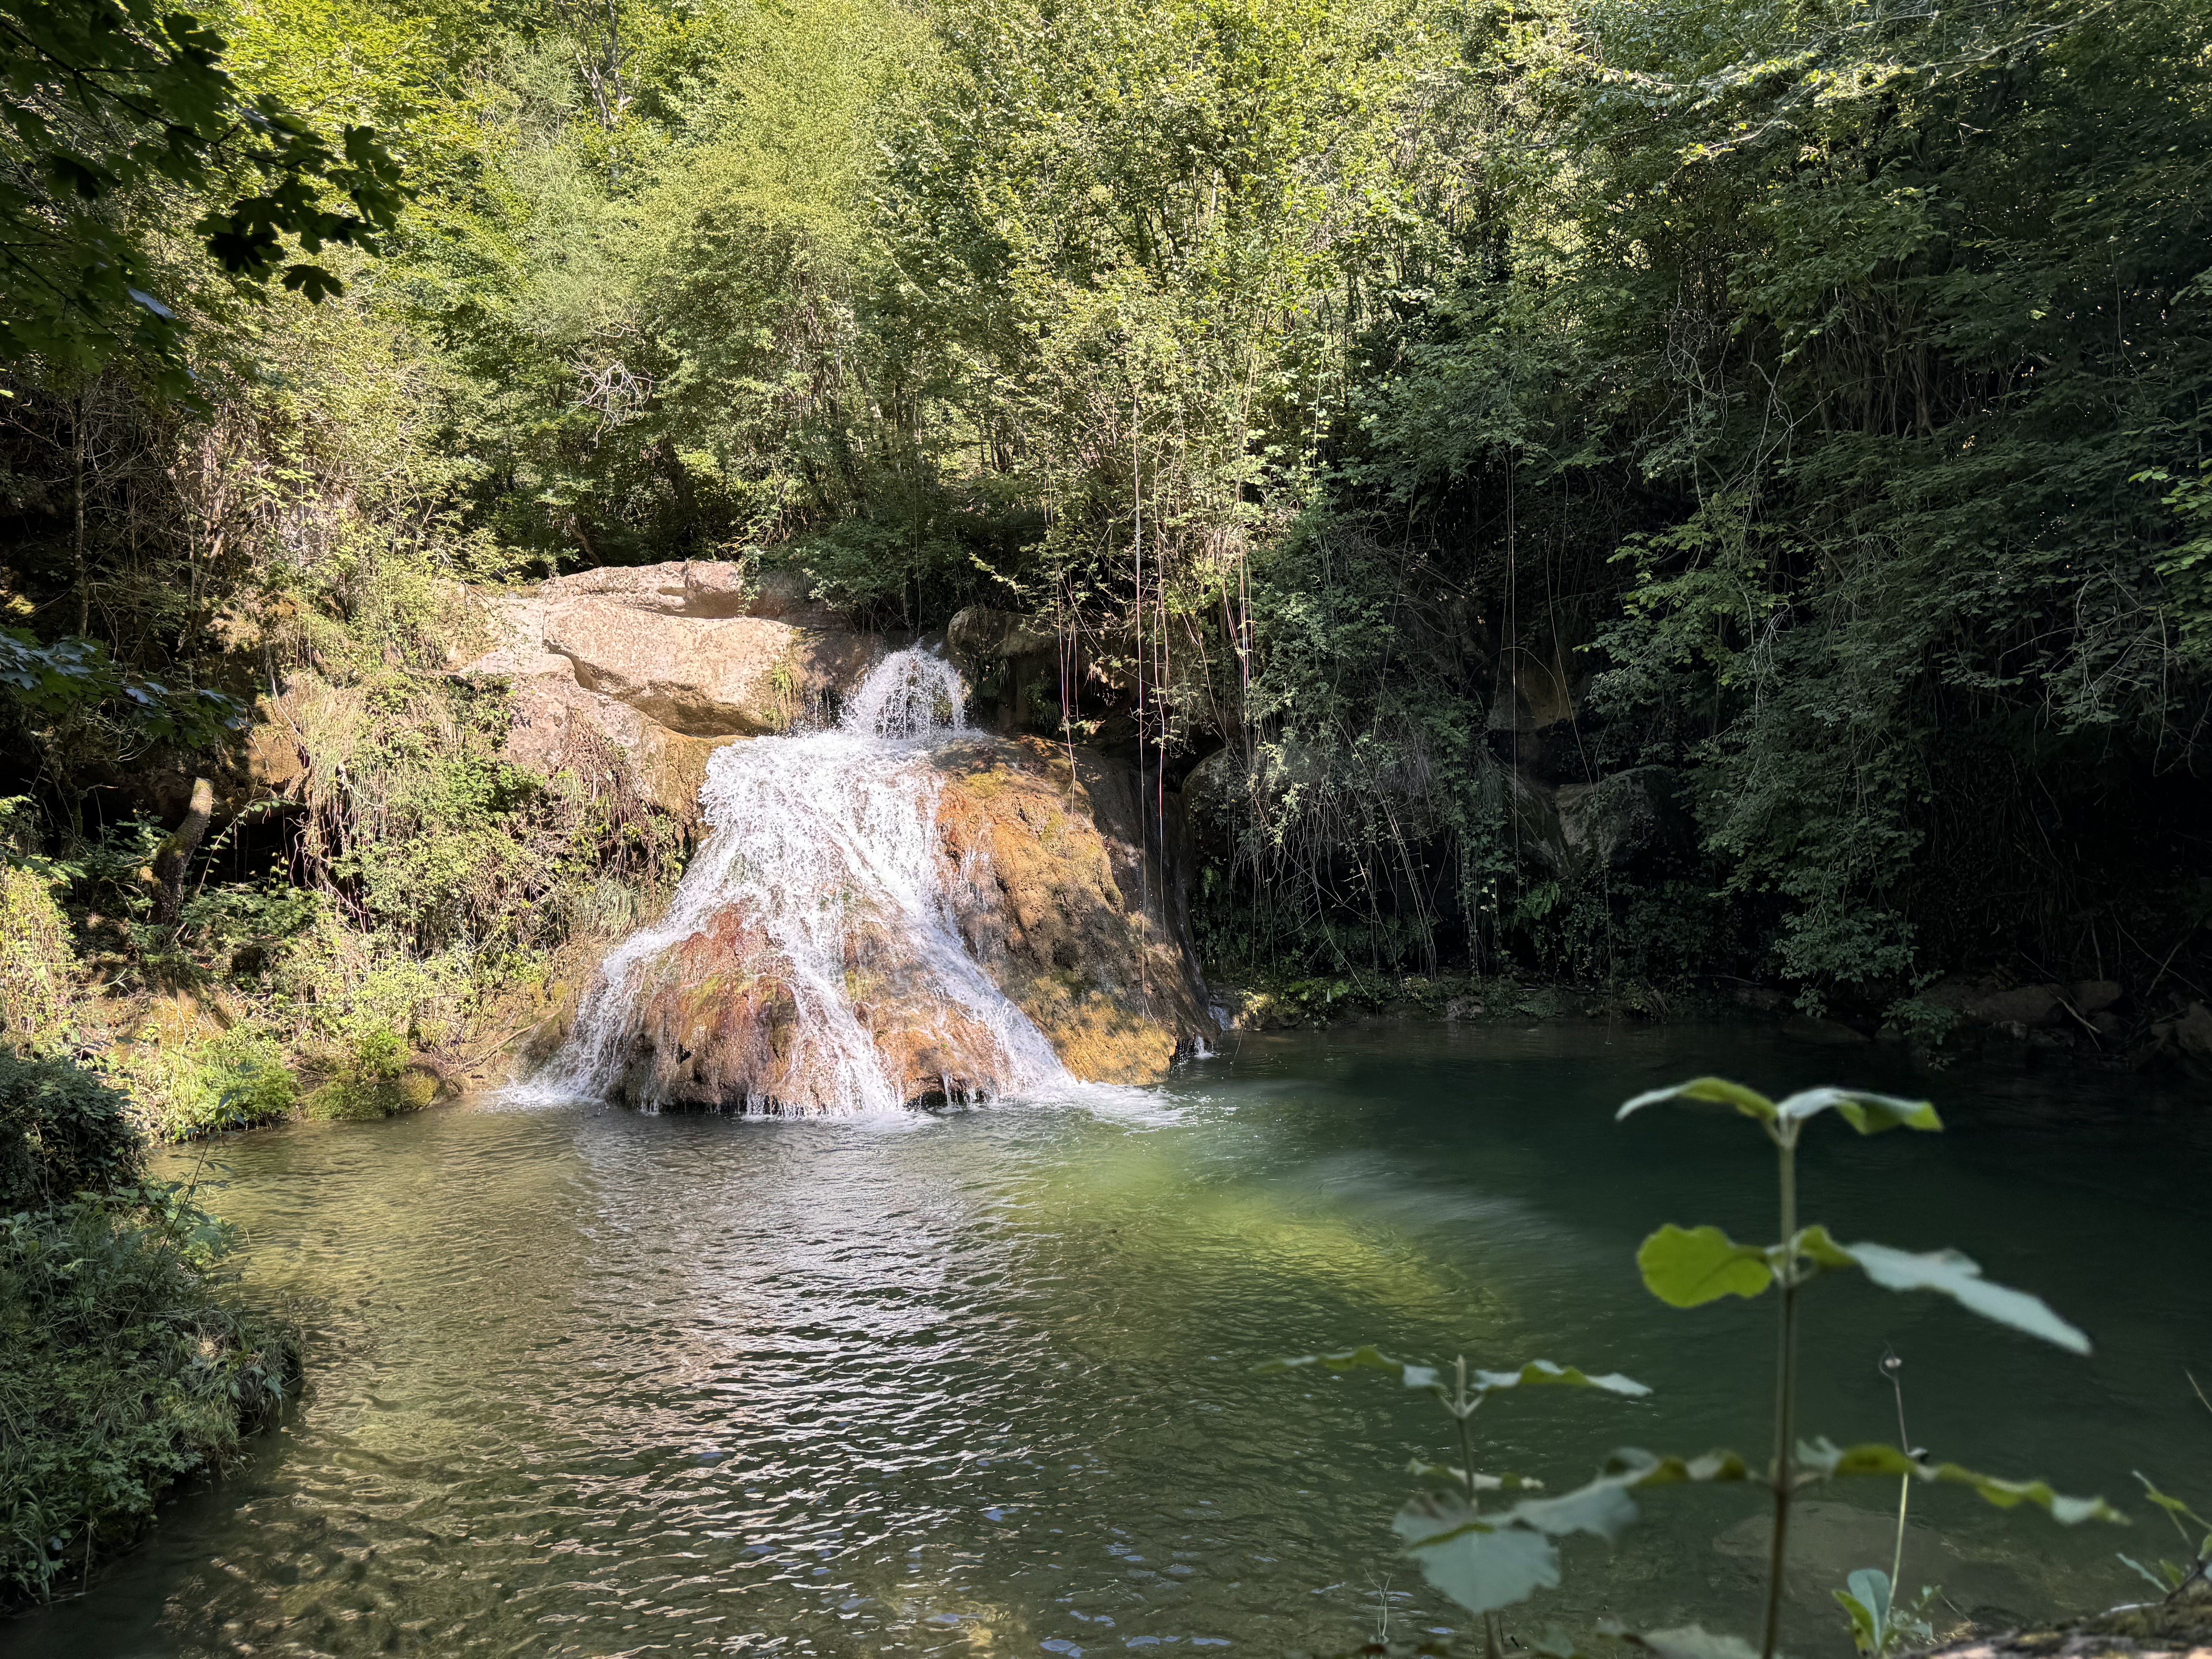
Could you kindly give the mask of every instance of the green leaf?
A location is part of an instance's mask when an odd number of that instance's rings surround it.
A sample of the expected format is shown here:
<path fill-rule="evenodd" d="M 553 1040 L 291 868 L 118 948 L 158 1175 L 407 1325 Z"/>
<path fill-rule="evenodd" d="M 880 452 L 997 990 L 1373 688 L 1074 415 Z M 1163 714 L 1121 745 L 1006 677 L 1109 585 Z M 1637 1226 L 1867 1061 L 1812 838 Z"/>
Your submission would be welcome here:
<path fill-rule="evenodd" d="M 1407 1388 L 1435 1389 L 1442 1386 L 1439 1374 L 1435 1368 L 1408 1364 L 1385 1356 L 1370 1344 L 1356 1349 L 1333 1353 L 1309 1355 L 1267 1362 L 1255 1369 L 1260 1373 L 1279 1373 L 1313 1366 L 1336 1371 L 1370 1369 L 1399 1373 Z"/>
<path fill-rule="evenodd" d="M 1929 1290 L 1949 1296 L 1970 1310 L 2077 1353 L 2088 1355 L 2092 1346 L 2084 1334 L 2054 1314 L 2039 1297 L 1982 1279 L 1979 1266 L 1960 1253 L 1948 1249 L 1918 1255 L 1871 1243 L 1859 1243 L 1847 1248 L 1870 1279 L 1883 1287 L 1899 1291 Z"/>
<path fill-rule="evenodd" d="M 1694 1307 L 1729 1294 L 1749 1298 L 1761 1293 L 1774 1278 L 1765 1250 L 1733 1242 L 1717 1227 L 1707 1225 L 1687 1231 L 1670 1223 L 1645 1238 L 1636 1257 L 1647 1288 L 1662 1301 L 1679 1308 Z"/>
<path fill-rule="evenodd" d="M 2071 1525 L 2093 1518 L 2126 1525 L 2126 1517 L 2100 1498 L 2081 1498 L 2060 1495 L 2042 1480 L 2014 1480 L 1986 1475 L 1952 1462 L 1935 1463 L 1911 1458 L 1891 1443 L 1867 1443 L 1844 1449 L 1823 1438 L 1798 1445 L 1796 1460 L 1804 1469 L 1822 1478 L 1909 1475 L 1926 1482 L 1968 1486 L 1995 1507 L 2009 1508 L 2027 1502 L 2045 1509 L 2060 1524 Z"/>
<path fill-rule="evenodd" d="M 1590 1388 L 1628 1397 L 1648 1396 L 1650 1389 L 1617 1372 L 1592 1376 L 1572 1366 L 1564 1367 L 1545 1359 L 1525 1363 L 1517 1371 L 1477 1370 L 1471 1378 L 1474 1386 L 1480 1392 L 1546 1384 Z"/>
<path fill-rule="evenodd" d="M 1852 1621 L 1855 1644 L 1862 1653 L 1880 1654 L 1887 1644 L 1893 1591 L 1887 1574 L 1877 1570 L 1862 1569 L 1847 1575 L 1847 1589 L 1832 1592 L 1835 1600 L 1845 1608 Z"/>
<path fill-rule="evenodd" d="M 1678 1102 L 1729 1106 L 1742 1115 L 1771 1123 L 1778 1115 L 1774 1103 L 1756 1091 L 1723 1079 L 1708 1076 L 1684 1084 L 1649 1091 L 1632 1098 L 1619 1109 L 1615 1121 L 1620 1121 L 1649 1106 Z"/>
<path fill-rule="evenodd" d="M 1832 1598 L 1844 1608 L 1850 1620 L 1855 1648 L 1862 1654 L 1878 1651 L 1880 1636 L 1870 1609 L 1847 1590 L 1832 1591 Z"/>
<path fill-rule="evenodd" d="M 2165 1494 L 2138 1470 L 2132 1473 L 2145 1489 L 2145 1494 L 2150 1501 L 2178 1519 L 2184 1518 L 2197 1527 L 2212 1528 L 2212 1522 L 2208 1522 L 2185 1502 Z M 2199 1553 L 2212 1553 L 2212 1536 L 2208 1536 L 2205 1548 Z"/>
<path fill-rule="evenodd" d="M 1849 1593 L 1873 1613 L 1877 1633 L 1886 1631 L 1889 1620 L 1892 1603 L 1892 1586 L 1887 1574 L 1876 1569 L 1862 1569 L 1851 1572 L 1846 1577 Z"/>
<path fill-rule="evenodd" d="M 1696 1625 L 1646 1632 L 1633 1632 L 1613 1621 L 1607 1621 L 1600 1626 L 1602 1632 L 1627 1644 L 1658 1656 L 1660 1659 L 1758 1659 L 1757 1650 L 1740 1638 L 1711 1633 Z"/>
<path fill-rule="evenodd" d="M 1447 1494 L 1416 1498 L 1401 1510 L 1394 1523 L 1431 1585 L 1471 1613 L 1486 1613 L 1524 1600 L 1537 1589 L 1555 1587 L 1559 1581 L 1558 1550 L 1540 1531 L 1477 1517 L 1462 1496 Z"/>
<path fill-rule="evenodd" d="M 2163 1578 L 2124 1553 L 2116 1553 L 2118 1559 L 2142 1576 L 2161 1595 L 2169 1594 L 2179 1586 L 2182 1575 L 2174 1563 L 2160 1561 L 2160 1567 L 2165 1575 Z"/>
<path fill-rule="evenodd" d="M 1512 1508 L 1506 1518 L 1553 1536 L 1563 1536 L 1581 1531 L 1612 1540 L 1637 1519 L 1638 1511 L 1622 1481 L 1601 1477 L 1575 1490 L 1555 1498 L 1525 1500 Z"/>
<path fill-rule="evenodd" d="M 1832 1109 L 1861 1134 L 1871 1134 L 1901 1127 L 1935 1133 L 1944 1127 L 1931 1103 L 1824 1086 L 1791 1095 L 1775 1107 L 1776 1115 L 1784 1121 L 1802 1121 Z"/>
<path fill-rule="evenodd" d="M 1513 1492 L 1540 1490 L 1545 1484 L 1540 1480 L 1509 1473 L 1491 1474 L 1477 1472 L 1473 1479 L 1477 1492 Z M 1426 1462 L 1417 1459 L 1409 1463 L 1407 1471 L 1420 1479 L 1443 1479 L 1464 1488 L 1467 1478 L 1465 1472 L 1457 1466 Z"/>
<path fill-rule="evenodd" d="M 1609 1455 L 1601 1473 L 1632 1488 L 1676 1484 L 1735 1483 L 1753 1479 L 1752 1471 L 1740 1454 L 1719 1449 L 1693 1458 L 1656 1454 L 1637 1448 L 1622 1448 Z"/>
<path fill-rule="evenodd" d="M 1638 1517 L 1636 1506 L 1620 1480 L 1601 1477 L 1558 1498 L 1526 1500 L 1498 1515 L 1479 1515 L 1459 1492 L 1424 1495 L 1407 1504 L 1393 1524 L 1415 1555 L 1431 1584 L 1471 1612 L 1486 1613 L 1523 1599 L 1535 1589 L 1555 1586 L 1559 1581 L 1558 1557 L 1549 1539 L 1580 1532 L 1612 1540 Z"/>
<path fill-rule="evenodd" d="M 1824 1226 L 1816 1224 L 1800 1230 L 1793 1242 L 1796 1255 L 1809 1260 L 1822 1268 L 1841 1268 L 1857 1265 L 1856 1260 L 1849 1251 L 1836 1242 Z"/>

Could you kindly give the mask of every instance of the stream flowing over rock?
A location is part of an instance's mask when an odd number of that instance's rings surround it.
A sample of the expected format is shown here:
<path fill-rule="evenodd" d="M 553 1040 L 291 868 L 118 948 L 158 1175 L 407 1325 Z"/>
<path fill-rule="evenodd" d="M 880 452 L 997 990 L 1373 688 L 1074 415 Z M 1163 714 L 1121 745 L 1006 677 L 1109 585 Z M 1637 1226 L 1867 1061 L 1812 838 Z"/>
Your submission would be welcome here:
<path fill-rule="evenodd" d="M 560 1086 L 651 1106 L 700 1106 L 794 1113 L 855 1111 L 1027 1092 L 1071 1080 L 1150 1081 L 1206 1029 L 1202 997 L 1171 917 L 1170 885 L 1147 845 L 1133 781 L 1107 763 L 1035 739 L 987 737 L 966 728 L 963 685 L 951 665 L 919 650 L 884 657 L 848 697 L 835 727 L 729 744 L 707 759 L 699 807 L 709 830 L 665 916 L 611 951 L 586 994 L 554 1072 Z"/>

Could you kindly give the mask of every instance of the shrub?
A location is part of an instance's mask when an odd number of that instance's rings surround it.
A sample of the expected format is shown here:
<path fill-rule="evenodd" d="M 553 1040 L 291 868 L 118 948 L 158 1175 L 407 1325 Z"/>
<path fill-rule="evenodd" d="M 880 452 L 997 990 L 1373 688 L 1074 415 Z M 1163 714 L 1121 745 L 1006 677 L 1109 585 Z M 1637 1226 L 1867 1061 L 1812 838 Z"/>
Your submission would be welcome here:
<path fill-rule="evenodd" d="M 243 1437 L 283 1403 L 299 1373 L 297 1338 L 280 1322 L 239 1307 L 216 1268 L 234 1242 L 229 1230 L 196 1208 L 174 1188 L 150 1184 L 0 1218 L 0 1602 L 44 1595 L 65 1569 L 74 1577 L 133 1540 L 166 1488 L 189 1474 L 221 1472 L 239 1459 Z"/>
<path fill-rule="evenodd" d="M 373 1121 L 429 1105 L 435 1097 L 438 1081 L 429 1071 L 411 1063 L 408 1045 L 387 1024 L 371 1027 L 356 1040 L 349 1061 L 338 1074 L 308 1097 L 306 1109 L 311 1117 L 339 1121 Z"/>
<path fill-rule="evenodd" d="M 0 1215 L 40 1209 L 66 1201 L 80 1192 L 125 1186 L 138 1179 L 143 1165 L 143 1149 L 123 1097 L 81 1068 L 63 1060 L 31 1060 L 0 1052 Z"/>

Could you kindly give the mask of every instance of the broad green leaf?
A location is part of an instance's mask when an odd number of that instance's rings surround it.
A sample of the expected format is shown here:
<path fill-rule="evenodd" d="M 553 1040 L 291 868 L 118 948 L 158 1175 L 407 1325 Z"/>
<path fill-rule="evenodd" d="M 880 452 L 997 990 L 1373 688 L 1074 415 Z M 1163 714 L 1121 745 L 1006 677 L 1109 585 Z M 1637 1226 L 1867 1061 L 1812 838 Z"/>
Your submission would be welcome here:
<path fill-rule="evenodd" d="M 1475 1490 L 1479 1492 L 1515 1492 L 1540 1490 L 1545 1484 L 1540 1480 L 1509 1473 L 1491 1474 L 1477 1472 L 1474 1478 Z M 1408 1471 L 1418 1478 L 1446 1480 L 1463 1488 L 1466 1483 L 1466 1473 L 1457 1466 L 1432 1463 L 1413 1459 L 1408 1465 Z"/>
<path fill-rule="evenodd" d="M 1931 1103 L 1861 1091 L 1825 1087 L 1794 1093 L 1774 1108 L 1778 1117 L 1786 1121 L 1807 1120 L 1832 1109 L 1861 1134 L 1871 1134 L 1901 1127 L 1924 1131 L 1940 1131 L 1944 1127 Z"/>
<path fill-rule="evenodd" d="M 1559 1583 L 1559 1553 L 1548 1538 L 1538 1530 L 1477 1517 L 1462 1498 L 1453 1494 L 1418 1498 L 1401 1509 L 1393 1526 L 1419 1563 L 1428 1583 L 1472 1613 L 1487 1613 L 1523 1600 L 1537 1589 L 1554 1587 Z"/>
<path fill-rule="evenodd" d="M 1658 1656 L 1660 1659 L 1758 1659 L 1757 1650 L 1738 1637 L 1710 1633 L 1695 1625 L 1647 1632 L 1632 1631 L 1609 1620 L 1600 1626 L 1602 1632 L 1626 1644 Z"/>
<path fill-rule="evenodd" d="M 1638 1518 L 1638 1509 L 1620 1480 L 1601 1478 L 1556 1498 L 1526 1500 L 1514 1506 L 1506 1517 L 1554 1537 L 1583 1531 L 1611 1540 Z"/>
<path fill-rule="evenodd" d="M 1432 1389 L 1441 1387 L 1440 1375 L 1435 1368 L 1404 1363 L 1384 1355 L 1370 1344 L 1356 1349 L 1333 1353 L 1309 1355 L 1267 1362 L 1255 1369 L 1261 1373 L 1278 1373 L 1314 1366 L 1336 1371 L 1370 1369 L 1399 1373 L 1405 1387 Z"/>
<path fill-rule="evenodd" d="M 2006 1509 L 2027 1502 L 2045 1509 L 2058 1522 L 2069 1526 L 2091 1518 L 2126 1524 L 2126 1517 L 2099 1498 L 2080 1498 L 2060 1495 L 2042 1480 L 2014 1480 L 1985 1475 L 1951 1462 L 1936 1463 L 1913 1459 L 1889 1443 L 1867 1443 L 1844 1449 L 1821 1439 L 1799 1444 L 1796 1460 L 1806 1471 L 1823 1478 L 1910 1475 L 1923 1481 L 1968 1486 L 1994 1506 Z"/>
<path fill-rule="evenodd" d="M 1632 1488 L 1676 1484 L 1737 1483 L 1753 1479 L 1753 1474 L 1742 1456 L 1730 1450 L 1717 1449 L 1693 1458 L 1658 1455 L 1637 1448 L 1622 1448 L 1609 1455 L 1601 1473 Z"/>
<path fill-rule="evenodd" d="M 1891 1588 L 1887 1574 L 1877 1570 L 1862 1569 L 1847 1575 L 1847 1589 L 1832 1592 L 1835 1600 L 1844 1607 L 1852 1622 L 1856 1646 L 1864 1654 L 1880 1654 L 1886 1644 L 1890 1617 Z"/>
<path fill-rule="evenodd" d="M 1723 1079 L 1710 1076 L 1638 1095 L 1623 1104 L 1615 1115 L 1618 1121 L 1649 1106 L 1675 1102 L 1726 1105 L 1747 1116 L 1770 1122 L 1778 1117 L 1775 1104 L 1754 1091 Z"/>
<path fill-rule="evenodd" d="M 1480 1370 L 1473 1373 L 1473 1384 L 1482 1392 L 1543 1384 L 1593 1388 L 1623 1396 L 1636 1397 L 1650 1395 L 1650 1389 L 1617 1372 L 1592 1376 L 1571 1366 L 1563 1367 L 1546 1359 L 1526 1363 L 1516 1371 Z"/>
<path fill-rule="evenodd" d="M 1895 1291 L 1929 1290 L 1949 1296 L 1970 1310 L 2084 1356 L 2092 1349 L 2084 1333 L 2059 1318 L 2037 1297 L 1982 1279 L 1979 1266 L 1960 1253 L 1948 1249 L 1918 1255 L 1869 1242 L 1848 1246 L 1849 1253 L 1874 1283 Z"/>
<path fill-rule="evenodd" d="M 1826 1227 L 1816 1224 L 1800 1230 L 1794 1241 L 1796 1254 L 1813 1261 L 1823 1268 L 1842 1268 L 1856 1265 L 1856 1258 L 1833 1239 Z"/>
<path fill-rule="evenodd" d="M 1849 1593 L 1873 1613 L 1877 1632 L 1885 1630 L 1888 1623 L 1892 1600 L 1892 1587 L 1887 1573 L 1875 1569 L 1861 1569 L 1846 1575 Z"/>
<path fill-rule="evenodd" d="M 1765 1249 L 1735 1243 L 1717 1228 L 1707 1224 L 1689 1231 L 1670 1223 L 1645 1238 L 1636 1258 L 1648 1290 L 1671 1306 L 1692 1308 L 1728 1295 L 1751 1297 L 1762 1292 L 1774 1279 Z"/>

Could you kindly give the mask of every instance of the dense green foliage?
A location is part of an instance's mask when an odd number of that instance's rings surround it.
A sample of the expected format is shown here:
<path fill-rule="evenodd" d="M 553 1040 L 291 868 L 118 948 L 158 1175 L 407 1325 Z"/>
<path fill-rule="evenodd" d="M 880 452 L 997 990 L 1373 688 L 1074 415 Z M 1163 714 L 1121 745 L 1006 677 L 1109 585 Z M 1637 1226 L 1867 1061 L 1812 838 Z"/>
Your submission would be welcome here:
<path fill-rule="evenodd" d="M 80 1194 L 133 1185 L 142 1171 L 142 1150 L 120 1097 L 78 1067 L 63 1060 L 0 1060 L 0 1212 L 41 1210 L 68 1202 Z"/>
<path fill-rule="evenodd" d="M 370 128 L 346 125 L 336 148 L 272 92 L 245 93 L 224 68 L 224 40 L 194 15 L 143 0 L 12 1 L 4 9 L 6 43 L 0 97 L 13 143 L 0 177 L 0 363 L 38 362 L 63 373 L 93 370 L 124 349 L 155 367 L 164 389 L 189 396 L 181 294 L 150 292 L 165 287 L 147 244 L 151 222 L 165 207 L 205 205 L 191 227 L 206 257 L 224 272 L 252 283 L 279 276 L 283 288 L 317 301 L 343 286 L 325 266 L 286 257 L 290 244 L 313 256 L 327 243 L 372 246 L 374 232 L 391 226 L 400 202 L 397 165 Z M 334 193 L 347 204 L 333 211 L 325 199 Z"/>
<path fill-rule="evenodd" d="M 601 564 L 707 556 L 792 566 L 866 622 L 927 629 L 975 603 L 1049 619 L 1068 696 L 1021 718 L 1142 761 L 1156 805 L 1184 782 L 1206 860 L 1198 921 L 1224 964 L 1329 975 L 1459 969 L 1662 988 L 1711 973 L 1784 984 L 1807 1006 L 1940 1025 L 1914 994 L 1945 972 L 2201 988 L 2212 661 L 2208 21 L 2199 6 L 2047 0 L 1936 11 L 1735 0 L 1468 3 L 805 0 L 472 11 L 388 0 L 289 1 L 216 18 L 236 98 L 274 100 L 320 131 L 392 132 L 413 195 L 338 296 L 246 306 L 204 251 L 146 233 L 192 312 L 200 413 L 179 407 L 148 356 L 88 378 L 62 353 L 18 367 L 4 422 L 9 588 L 27 651 L 98 650 L 116 672 L 243 699 L 308 682 L 388 717 L 367 741 L 409 780 L 438 751 L 447 783 L 390 793 L 346 769 L 259 856 L 277 884 L 305 877 L 383 970 L 453 960 L 494 975 L 556 948 L 578 891 L 648 893 L 657 830 L 626 811 L 568 812 L 560 883 L 501 850 L 531 795 L 439 676 L 465 631 L 451 587 Z M 124 684 L 63 708 L 17 700 L 18 748 L 64 836 L 90 836 L 86 793 L 207 751 L 142 720 Z M 181 175 L 134 192 L 120 177 L 101 212 L 223 192 Z"/>
<path fill-rule="evenodd" d="M 179 1478 L 222 1469 L 240 1455 L 242 1436 L 283 1401 L 298 1371 L 296 1340 L 284 1327 L 240 1306 L 220 1268 L 235 1240 L 181 1188 L 142 1179 L 143 1147 L 120 1096 L 66 1060 L 24 1061 L 0 1054 L 0 1604 L 47 1593 L 64 1573 L 88 1574 L 94 1560 L 126 1546 L 149 1518 L 156 1498 Z"/>

